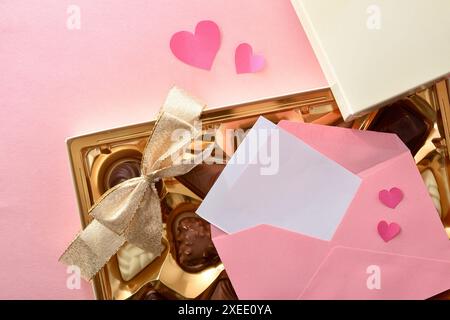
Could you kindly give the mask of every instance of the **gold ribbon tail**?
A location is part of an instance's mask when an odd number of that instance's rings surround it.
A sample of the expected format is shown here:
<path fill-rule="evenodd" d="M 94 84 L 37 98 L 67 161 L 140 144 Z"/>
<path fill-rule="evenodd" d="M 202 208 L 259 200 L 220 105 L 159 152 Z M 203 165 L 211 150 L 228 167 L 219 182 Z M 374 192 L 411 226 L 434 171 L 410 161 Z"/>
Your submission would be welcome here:
<path fill-rule="evenodd" d="M 125 243 L 125 238 L 115 233 L 97 221 L 94 220 L 83 230 L 69 246 L 59 260 L 67 265 L 74 265 L 80 267 L 81 276 L 89 281 L 109 260 L 120 248 Z"/>

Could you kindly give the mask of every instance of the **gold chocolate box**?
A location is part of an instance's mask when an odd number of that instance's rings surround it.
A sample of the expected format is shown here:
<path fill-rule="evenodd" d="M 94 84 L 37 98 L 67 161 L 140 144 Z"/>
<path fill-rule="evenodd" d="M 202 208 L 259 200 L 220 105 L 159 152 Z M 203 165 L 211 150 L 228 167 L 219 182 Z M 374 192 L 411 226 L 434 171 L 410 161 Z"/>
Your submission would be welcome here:
<path fill-rule="evenodd" d="M 126 244 L 120 250 L 94 278 L 92 282 L 96 299 L 232 299 L 236 297 L 217 254 L 210 239 L 209 225 L 195 214 L 195 210 L 221 170 L 220 166 L 212 168 L 204 172 L 200 166 L 193 174 L 165 180 L 157 186 L 161 201 L 164 226 L 163 242 L 165 249 L 160 257 L 149 256 L 139 248 Z M 450 236 L 450 217 L 447 213 L 450 207 L 450 192 L 448 186 L 448 163 L 449 153 L 445 144 L 450 137 L 450 108 L 447 85 L 444 80 L 429 88 L 396 103 L 351 122 L 343 121 L 330 89 L 324 89 L 268 99 L 204 111 L 201 117 L 204 132 L 213 136 L 213 141 L 230 157 L 237 145 L 226 140 L 222 134 L 225 129 L 249 129 L 260 115 L 274 122 L 285 120 L 350 127 L 363 130 L 392 131 L 400 135 L 412 152 L 444 224 Z M 82 227 L 86 227 L 91 220 L 87 212 L 93 204 L 106 190 L 123 181 L 140 175 L 139 168 L 142 153 L 154 122 L 139 124 L 71 138 L 67 142 Z M 186 263 L 186 258 L 180 250 L 180 240 L 190 227 L 195 227 L 204 248 L 199 251 L 202 256 L 194 262 Z M 396 131 L 406 118 L 419 130 L 405 134 Z"/>

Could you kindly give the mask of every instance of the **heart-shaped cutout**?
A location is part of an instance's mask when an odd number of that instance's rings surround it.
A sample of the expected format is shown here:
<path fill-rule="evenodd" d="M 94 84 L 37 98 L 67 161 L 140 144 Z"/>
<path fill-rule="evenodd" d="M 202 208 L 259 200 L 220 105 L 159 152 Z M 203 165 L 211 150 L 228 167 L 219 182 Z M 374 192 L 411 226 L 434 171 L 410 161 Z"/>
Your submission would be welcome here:
<path fill-rule="evenodd" d="M 221 38 L 219 28 L 215 22 L 207 20 L 198 23 L 195 29 L 195 33 L 193 34 L 187 31 L 181 31 L 174 34 L 170 41 L 170 47 L 173 54 L 181 61 L 191 66 L 206 70 L 210 70 L 214 61 L 216 55 L 220 47 Z"/>
<path fill-rule="evenodd" d="M 381 190 L 379 193 L 379 199 L 382 203 L 388 207 L 393 209 L 402 201 L 403 197 L 403 193 L 399 188 L 395 187 L 388 190 Z"/>
<path fill-rule="evenodd" d="M 249 73 L 254 73 L 259 71 L 263 69 L 265 65 L 265 58 L 261 55 L 257 55 L 253 54 L 253 50 L 251 46 L 246 43 L 242 43 L 236 48 L 235 55 L 235 61 L 236 71 L 238 74 Z"/>
<path fill-rule="evenodd" d="M 377 227 L 378 233 L 385 242 L 388 242 L 394 238 L 400 233 L 401 229 L 400 225 L 396 224 L 398 223 L 393 222 L 389 224 L 385 221 L 380 221 Z"/>

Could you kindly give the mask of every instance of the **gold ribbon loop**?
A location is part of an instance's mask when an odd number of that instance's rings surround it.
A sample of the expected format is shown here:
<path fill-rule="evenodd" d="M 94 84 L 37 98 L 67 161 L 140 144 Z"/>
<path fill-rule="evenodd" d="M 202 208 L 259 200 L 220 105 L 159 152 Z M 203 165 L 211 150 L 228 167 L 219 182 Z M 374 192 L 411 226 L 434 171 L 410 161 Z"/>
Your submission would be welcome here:
<path fill-rule="evenodd" d="M 76 265 L 80 267 L 82 276 L 87 279 L 91 279 L 109 260 L 120 248 L 126 241 L 158 256 L 162 250 L 161 238 L 163 229 L 159 196 L 154 183 L 161 179 L 185 174 L 210 155 L 214 144 L 210 145 L 198 154 L 192 155 L 187 149 L 193 140 L 201 136 L 201 130 L 195 127 L 195 123 L 199 118 L 204 106 L 174 86 L 169 93 L 159 115 L 144 151 L 141 166 L 141 176 L 125 181 L 109 190 L 94 204 L 89 213 L 94 220 L 80 233 L 61 256 L 60 261 L 70 265 Z"/>

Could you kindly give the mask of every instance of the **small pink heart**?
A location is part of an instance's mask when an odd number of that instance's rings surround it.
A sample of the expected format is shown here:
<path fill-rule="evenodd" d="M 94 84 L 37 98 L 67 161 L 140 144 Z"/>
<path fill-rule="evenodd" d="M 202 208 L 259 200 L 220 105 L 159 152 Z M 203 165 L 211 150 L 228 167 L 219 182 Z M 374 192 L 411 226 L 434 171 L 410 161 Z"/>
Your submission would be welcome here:
<path fill-rule="evenodd" d="M 187 64 L 201 69 L 210 70 L 216 55 L 219 49 L 221 40 L 219 28 L 215 22 L 206 20 L 198 23 L 195 30 L 195 35 L 187 31 L 181 31 L 174 34 L 170 41 L 170 47 L 172 52 L 178 59 Z"/>
<path fill-rule="evenodd" d="M 390 191 L 385 190 L 381 190 L 379 193 L 379 199 L 382 203 L 388 207 L 393 209 L 402 201 L 403 197 L 403 193 L 399 188 L 393 187 L 395 188 L 390 189 Z"/>
<path fill-rule="evenodd" d="M 401 231 L 401 227 L 397 223 L 393 222 L 389 224 L 385 221 L 380 221 L 377 228 L 379 234 L 384 241 L 387 242 L 391 240 L 397 236 L 400 232 Z"/>
<path fill-rule="evenodd" d="M 246 43 L 242 43 L 236 48 L 235 55 L 235 61 L 236 71 L 238 74 L 247 73 L 254 73 L 259 71 L 263 69 L 265 64 L 265 60 L 263 56 L 259 55 L 254 55 L 252 47 Z"/>

